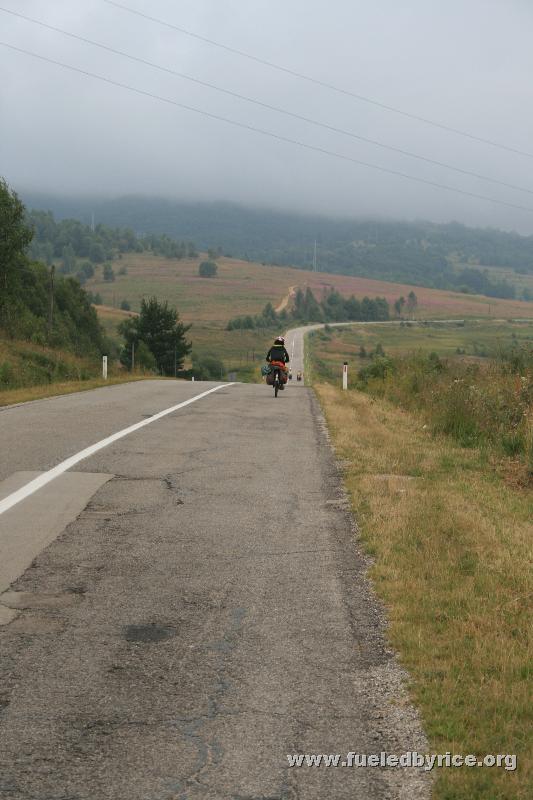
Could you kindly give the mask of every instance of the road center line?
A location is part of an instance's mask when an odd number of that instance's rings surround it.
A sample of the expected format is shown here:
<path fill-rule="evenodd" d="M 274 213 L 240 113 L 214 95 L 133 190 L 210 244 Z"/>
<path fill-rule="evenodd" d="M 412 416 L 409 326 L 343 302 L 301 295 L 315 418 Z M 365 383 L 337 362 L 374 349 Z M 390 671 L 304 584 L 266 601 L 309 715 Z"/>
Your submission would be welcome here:
<path fill-rule="evenodd" d="M 4 513 L 20 502 L 34 493 L 81 461 L 116 441 L 154 422 L 223 388 L 233 385 L 233 383 L 224 383 L 199 394 L 187 400 L 157 413 L 150 417 L 117 432 L 82 450 L 45 472 L 5 498 L 0 503 L 0 515 Z"/>

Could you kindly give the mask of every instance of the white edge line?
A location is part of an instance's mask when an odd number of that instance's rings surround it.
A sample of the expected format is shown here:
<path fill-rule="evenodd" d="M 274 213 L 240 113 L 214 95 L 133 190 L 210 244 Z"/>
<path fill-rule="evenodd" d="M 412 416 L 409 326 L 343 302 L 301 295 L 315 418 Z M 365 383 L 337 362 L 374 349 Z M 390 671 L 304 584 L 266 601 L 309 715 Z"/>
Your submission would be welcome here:
<path fill-rule="evenodd" d="M 0 503 L 0 515 L 4 513 L 37 491 L 81 461 L 116 441 L 174 412 L 223 388 L 234 385 L 234 383 L 224 383 L 199 394 L 185 401 L 157 413 L 150 417 L 119 431 L 80 451 L 39 476 L 5 498 Z"/>

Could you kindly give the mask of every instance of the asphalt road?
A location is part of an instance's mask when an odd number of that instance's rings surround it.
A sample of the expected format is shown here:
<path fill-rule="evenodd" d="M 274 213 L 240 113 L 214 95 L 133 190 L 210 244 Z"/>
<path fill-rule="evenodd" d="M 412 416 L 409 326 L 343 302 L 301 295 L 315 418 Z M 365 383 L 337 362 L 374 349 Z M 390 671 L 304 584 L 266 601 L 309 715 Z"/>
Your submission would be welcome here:
<path fill-rule="evenodd" d="M 10 586 L 0 597 L 0 795 L 6 800 L 207 800 L 291 800 L 428 798 L 428 775 L 412 769 L 288 767 L 287 754 L 426 751 L 426 744 L 415 712 L 405 697 L 402 673 L 384 643 L 384 616 L 365 579 L 365 567 L 319 408 L 310 390 L 293 382 L 276 398 L 266 385 L 229 385 L 105 447 L 0 516 L 0 543 Z M 114 387 L 3 409 L 0 420 L 0 500 L 42 472 L 114 432 L 211 388 L 211 384 L 153 381 Z"/>

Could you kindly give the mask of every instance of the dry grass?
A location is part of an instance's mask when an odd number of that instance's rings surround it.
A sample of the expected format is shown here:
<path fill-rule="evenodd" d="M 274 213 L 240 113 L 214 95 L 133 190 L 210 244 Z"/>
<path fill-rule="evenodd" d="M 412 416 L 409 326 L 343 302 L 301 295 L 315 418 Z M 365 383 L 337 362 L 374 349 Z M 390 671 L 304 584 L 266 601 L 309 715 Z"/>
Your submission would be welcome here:
<path fill-rule="evenodd" d="M 120 267 L 127 268 L 127 275 L 117 275 L 115 282 L 107 283 L 102 280 L 101 268 L 86 285 L 87 289 L 101 294 L 105 304 L 118 307 L 123 299 L 129 300 L 133 310 L 138 310 L 142 296 L 154 295 L 176 306 L 185 321 L 206 322 L 219 321 L 225 323 L 232 317 L 258 313 L 268 301 L 279 307 L 291 289 L 310 287 L 319 300 L 331 286 L 346 296 L 383 296 L 392 304 L 401 295 L 407 296 L 413 286 L 363 278 L 314 272 L 283 267 L 272 267 L 231 258 L 218 258 L 218 273 L 215 278 L 207 279 L 198 277 L 198 267 L 205 254 L 196 259 L 178 260 L 144 254 L 128 254 L 114 264 L 117 274 Z M 418 287 L 414 286 L 419 305 L 417 316 L 429 318 L 438 317 L 533 317 L 533 304 L 520 301 L 497 299 Z"/>
<path fill-rule="evenodd" d="M 384 402 L 356 392 L 343 392 L 328 384 L 317 386 L 339 457 L 347 461 L 345 476 L 365 548 L 375 559 L 371 572 L 377 591 L 388 608 L 391 640 L 412 677 L 412 694 L 421 711 L 433 752 L 486 753 L 517 753 L 519 766 L 515 773 L 494 768 L 438 770 L 434 797 L 445 800 L 524 800 L 533 796 L 532 696 L 533 656 L 532 502 L 530 493 L 506 487 L 479 451 L 461 449 L 448 439 L 430 437 L 417 418 Z"/>

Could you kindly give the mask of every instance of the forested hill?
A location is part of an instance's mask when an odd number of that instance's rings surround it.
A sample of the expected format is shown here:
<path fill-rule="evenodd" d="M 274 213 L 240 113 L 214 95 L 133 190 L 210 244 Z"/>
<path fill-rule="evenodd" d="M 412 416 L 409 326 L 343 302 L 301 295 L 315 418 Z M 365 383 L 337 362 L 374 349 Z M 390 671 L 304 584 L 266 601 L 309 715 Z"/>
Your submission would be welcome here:
<path fill-rule="evenodd" d="M 533 272 L 533 238 L 491 229 L 472 229 L 455 222 L 441 225 L 427 222 L 376 221 L 359 219 L 337 219 L 261 209 L 250 209 L 227 203 L 195 203 L 146 197 L 125 197 L 111 200 L 60 198 L 25 194 L 24 199 L 29 207 L 52 210 L 58 218 L 73 217 L 89 224 L 93 213 L 96 222 L 111 226 L 131 228 L 138 235 L 165 234 L 174 239 L 192 241 L 202 248 L 220 248 L 226 254 L 274 265 L 289 265 L 312 268 L 314 245 L 316 239 L 318 268 L 322 271 L 365 276 L 438 288 L 451 288 L 503 297 L 514 296 L 514 287 L 484 272 L 483 267 L 504 267 L 520 272 Z"/>

